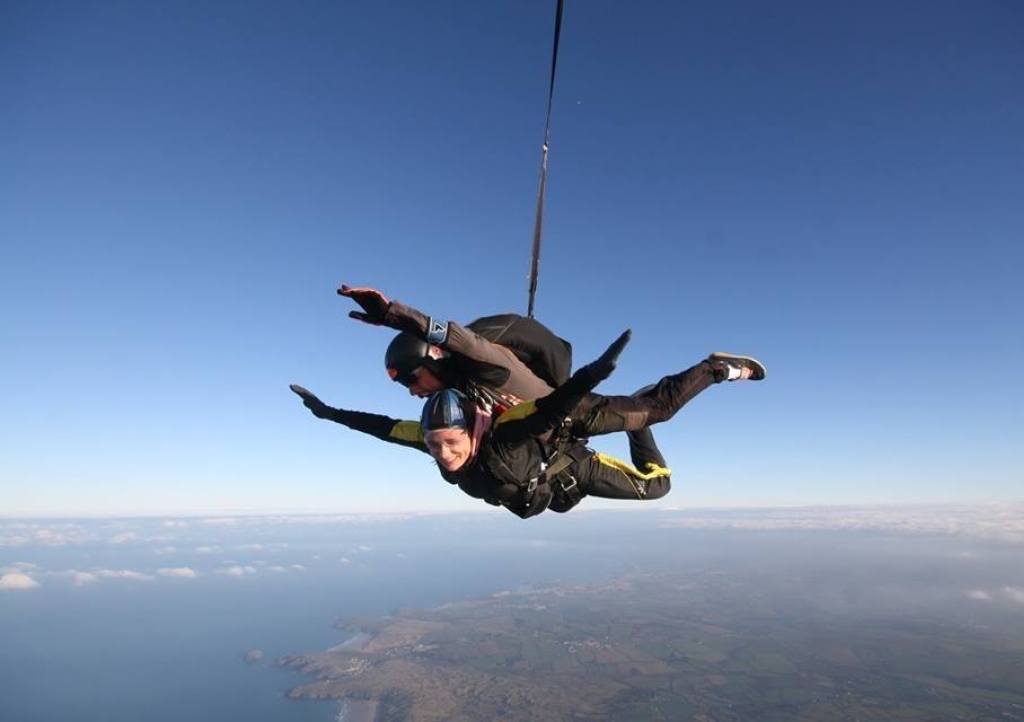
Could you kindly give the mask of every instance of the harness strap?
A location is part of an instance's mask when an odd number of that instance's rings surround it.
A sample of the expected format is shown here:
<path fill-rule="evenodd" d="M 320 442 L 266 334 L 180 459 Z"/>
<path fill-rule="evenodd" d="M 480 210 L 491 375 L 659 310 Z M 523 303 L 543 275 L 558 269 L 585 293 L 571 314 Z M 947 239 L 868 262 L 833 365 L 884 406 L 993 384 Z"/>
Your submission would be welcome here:
<path fill-rule="evenodd" d="M 566 454 L 559 454 L 552 463 L 547 466 L 542 475 L 546 481 L 550 481 L 563 471 L 569 468 L 576 460 Z"/>
<path fill-rule="evenodd" d="M 579 488 L 577 478 L 570 472 L 573 466 L 591 456 L 593 452 L 583 446 L 573 445 L 566 451 L 555 451 L 551 461 L 542 473 L 540 481 L 549 484 L 553 490 L 560 491 L 576 503 L 583 497 L 583 491 Z M 559 481 L 559 477 L 564 475 L 568 477 Z"/>

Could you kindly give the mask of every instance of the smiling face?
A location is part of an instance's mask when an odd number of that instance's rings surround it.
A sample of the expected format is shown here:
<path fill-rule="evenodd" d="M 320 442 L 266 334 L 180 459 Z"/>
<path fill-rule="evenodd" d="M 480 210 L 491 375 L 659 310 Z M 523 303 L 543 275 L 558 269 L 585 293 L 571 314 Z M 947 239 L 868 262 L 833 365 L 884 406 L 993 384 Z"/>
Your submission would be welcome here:
<path fill-rule="evenodd" d="M 472 441 L 466 430 L 459 428 L 448 428 L 429 431 L 425 435 L 424 440 L 430 454 L 443 469 L 450 472 L 458 471 L 469 460 L 472 450 Z"/>

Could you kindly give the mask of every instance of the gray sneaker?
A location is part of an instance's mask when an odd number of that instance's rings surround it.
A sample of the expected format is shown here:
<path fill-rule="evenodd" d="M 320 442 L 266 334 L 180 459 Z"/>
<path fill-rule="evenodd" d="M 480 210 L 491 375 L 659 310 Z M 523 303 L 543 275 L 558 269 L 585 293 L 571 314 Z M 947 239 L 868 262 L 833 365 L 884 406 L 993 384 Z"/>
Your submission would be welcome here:
<path fill-rule="evenodd" d="M 733 381 L 743 380 L 742 369 L 749 369 L 750 373 L 747 379 L 752 380 L 763 380 L 766 375 L 766 370 L 763 364 L 752 357 L 720 352 L 714 352 L 707 358 L 716 371 L 716 375 L 721 375 L 720 380 Z"/>

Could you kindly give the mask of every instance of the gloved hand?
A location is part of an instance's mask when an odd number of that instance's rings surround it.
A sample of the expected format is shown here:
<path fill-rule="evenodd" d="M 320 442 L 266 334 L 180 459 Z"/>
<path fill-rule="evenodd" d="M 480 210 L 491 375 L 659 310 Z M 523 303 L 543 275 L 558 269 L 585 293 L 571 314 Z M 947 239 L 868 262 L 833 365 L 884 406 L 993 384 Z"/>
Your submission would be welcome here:
<path fill-rule="evenodd" d="M 289 388 L 303 400 L 303 404 L 318 418 L 325 419 L 332 419 L 335 409 L 325 404 L 316 396 L 305 388 L 295 384 L 290 384 Z"/>
<path fill-rule="evenodd" d="M 609 377 L 616 367 L 618 357 L 631 339 L 631 330 L 627 329 L 617 338 L 599 358 L 584 367 L 594 385 Z"/>
<path fill-rule="evenodd" d="M 351 298 L 363 308 L 363 312 L 355 311 L 348 312 L 349 317 L 374 325 L 383 325 L 390 302 L 382 293 L 375 289 L 366 287 L 354 288 L 344 284 L 336 290 L 339 295 Z"/>

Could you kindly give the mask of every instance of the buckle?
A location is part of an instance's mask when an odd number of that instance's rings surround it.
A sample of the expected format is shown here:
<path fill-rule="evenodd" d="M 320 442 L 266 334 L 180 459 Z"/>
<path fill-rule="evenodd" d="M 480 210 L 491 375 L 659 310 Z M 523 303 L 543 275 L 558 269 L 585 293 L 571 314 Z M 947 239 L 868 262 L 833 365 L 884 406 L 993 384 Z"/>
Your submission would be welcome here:
<path fill-rule="evenodd" d="M 569 479 L 571 480 L 571 484 L 566 485 L 564 479 L 561 483 L 561 487 L 564 492 L 568 492 L 569 491 L 577 486 L 577 479 L 573 475 L 569 474 Z"/>
<path fill-rule="evenodd" d="M 534 477 L 529 480 L 526 490 L 526 494 L 532 494 L 538 486 L 538 477 Z"/>

